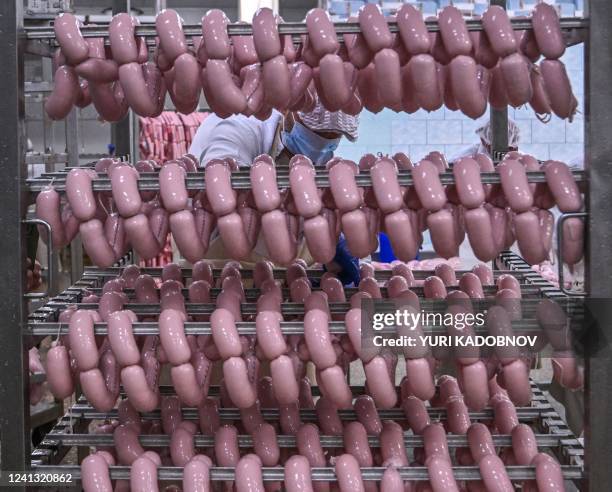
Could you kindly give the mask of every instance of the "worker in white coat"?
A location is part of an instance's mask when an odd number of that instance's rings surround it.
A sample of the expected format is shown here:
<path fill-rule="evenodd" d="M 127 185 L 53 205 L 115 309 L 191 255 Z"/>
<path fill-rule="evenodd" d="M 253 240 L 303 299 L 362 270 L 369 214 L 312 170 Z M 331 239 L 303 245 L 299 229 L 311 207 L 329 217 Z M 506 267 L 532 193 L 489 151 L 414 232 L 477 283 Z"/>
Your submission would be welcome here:
<path fill-rule="evenodd" d="M 358 136 L 359 117 L 340 112 L 329 112 L 319 102 L 311 112 L 290 112 L 284 115 L 274 110 L 269 118 L 263 121 L 256 118 L 237 114 L 223 120 L 213 113 L 205 119 L 194 136 L 189 152 L 197 157 L 203 169 L 211 159 L 233 158 L 241 168 L 251 166 L 256 157 L 262 154 L 268 154 L 274 158 L 277 166 L 286 166 L 294 155 L 301 154 L 309 157 L 315 166 L 324 166 L 332 157 L 343 137 L 355 142 Z M 342 238 L 333 263 L 326 266 L 334 270 L 342 281 L 347 285 L 358 281 L 358 261 L 350 255 Z M 211 242 L 207 255 L 208 258 L 218 260 L 227 259 L 220 237 L 215 237 Z M 267 253 L 261 234 L 247 264 L 252 263 L 266 257 Z M 310 263 L 314 262 L 303 240 L 297 256 Z"/>

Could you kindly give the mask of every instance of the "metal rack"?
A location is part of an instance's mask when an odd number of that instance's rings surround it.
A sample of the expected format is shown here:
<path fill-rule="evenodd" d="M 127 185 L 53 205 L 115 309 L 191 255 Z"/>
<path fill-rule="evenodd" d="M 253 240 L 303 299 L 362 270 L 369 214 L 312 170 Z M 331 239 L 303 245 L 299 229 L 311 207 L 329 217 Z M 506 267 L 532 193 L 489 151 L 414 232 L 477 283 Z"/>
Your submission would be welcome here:
<path fill-rule="evenodd" d="M 31 453 L 29 437 L 30 423 L 28 394 L 27 341 L 32 333 L 27 327 L 39 324 L 28 317 L 25 275 L 25 231 L 22 223 L 31 195 L 43 182 L 28 183 L 25 153 L 23 63 L 26 52 L 49 57 L 53 43 L 52 29 L 46 28 L 24 30 L 23 22 L 23 1 L 0 1 L 0 45 L 5 72 L 0 79 L 0 123 L 0 223 L 2 230 L 0 237 L 0 271 L 5 272 L 0 294 L 0 315 L 3 319 L 0 352 L 3 370 L 0 376 L 0 401 L 10 403 L 0 405 L 0 452 L 3 470 L 26 470 L 32 466 L 50 471 L 55 469 L 56 448 L 66 448 L 54 438 L 68 419 L 77 425 L 100 416 L 90 410 L 85 402 L 77 401 L 68 417 L 63 418 L 42 447 Z M 586 3 L 588 19 L 568 19 L 561 22 L 564 29 L 579 29 L 586 41 L 586 173 L 575 175 L 578 180 L 588 182 L 587 203 L 587 290 L 591 298 L 612 299 L 612 216 L 610 205 L 612 197 L 612 140 L 608 137 L 612 124 L 612 65 L 605 61 L 612 59 L 612 12 L 606 0 L 590 0 Z M 562 453 L 581 459 L 572 463 L 563 458 L 565 477 L 572 479 L 584 479 L 581 490 L 601 491 L 602 484 L 612 484 L 612 447 L 612 423 L 609 418 L 609 410 L 612 406 L 612 347 L 605 345 L 586 359 L 586 445 L 583 471 L 580 446 L 570 436 L 564 445 L 567 428 L 549 406 L 539 414 L 547 421 L 540 430 L 549 435 L 560 429 Z M 519 259 L 502 254 L 496 261 L 498 267 L 513 269 L 523 283 L 538 286 L 542 295 L 561 299 L 565 295 L 544 280 Z M 612 324 L 612 303 L 606 302 L 593 313 L 608 337 Z M 533 470 L 528 467 L 509 467 L 510 478 L 533 478 Z M 458 479 L 476 479 L 479 475 L 471 467 L 456 467 L 454 471 Z M 281 33 L 300 35 L 305 32 L 303 24 L 286 23 L 279 28 Z M 407 479 L 422 479 L 426 470 L 416 467 L 401 469 L 402 476 Z M 161 479 L 176 479 L 181 476 L 179 468 L 160 468 Z M 231 479 L 232 470 L 217 468 L 211 474 L 214 480 Z M 127 467 L 112 467 L 112 478 L 128 478 Z M 314 479 L 331 479 L 331 469 L 314 469 Z M 278 480 L 282 471 L 265 468 L 264 479 Z M 358 25 L 337 24 L 337 32 L 358 32 Z M 151 26 L 137 28 L 152 44 L 154 32 Z M 364 478 L 380 477 L 381 469 L 364 469 Z M 230 35 L 245 34 L 249 27 L 232 25 Z M 143 179 L 140 189 L 155 190 L 155 178 L 150 183 Z M 106 35 L 86 26 L 83 30 L 85 36 Z M 513 21 L 517 28 L 530 29 L 530 21 Z M 99 177 L 93 189 L 102 189 L 109 184 Z M 192 186 L 203 187 L 203 178 L 194 175 Z M 79 467 L 62 467 L 60 471 L 70 471 L 78 478 Z M 479 21 L 469 21 L 469 29 L 480 29 Z M 411 184 L 410 177 L 401 175 L 401 184 Z M 245 180 L 235 183 L 236 188 L 247 187 Z M 444 175 L 443 184 L 453 183 L 451 177 Z M 89 282 L 94 275 L 85 273 L 83 281 Z M 531 410 L 519 409 L 522 419 Z M 543 177 L 532 175 L 530 181 L 537 181 Z M 186 34 L 191 34 L 190 26 L 186 26 Z M 528 418 L 537 419 L 537 411 Z"/>

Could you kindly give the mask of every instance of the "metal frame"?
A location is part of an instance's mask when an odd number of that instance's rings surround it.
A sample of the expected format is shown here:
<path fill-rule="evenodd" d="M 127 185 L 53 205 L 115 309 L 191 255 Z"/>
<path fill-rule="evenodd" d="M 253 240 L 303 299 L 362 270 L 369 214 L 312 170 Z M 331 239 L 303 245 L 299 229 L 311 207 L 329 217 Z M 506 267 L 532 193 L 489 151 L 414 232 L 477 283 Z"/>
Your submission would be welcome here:
<path fill-rule="evenodd" d="M 28 194 L 26 190 L 26 165 L 24 147 L 24 96 L 23 63 L 26 49 L 41 56 L 50 56 L 53 34 L 50 28 L 23 30 L 22 0 L 0 2 L 0 45 L 6 70 L 0 81 L 0 89 L 3 96 L 0 100 L 0 196 L 2 200 L 0 250 L 0 267 L 5 276 L 0 298 L 0 310 L 3 320 L 0 354 L 3 369 L 0 375 L 0 399 L 11 404 L 0 405 L 0 449 L 3 470 L 26 470 L 30 465 L 30 457 L 27 351 L 23 331 L 27 310 L 25 299 L 25 237 L 21 220 L 25 217 Z M 565 28 L 588 29 L 587 36 L 585 75 L 586 81 L 586 156 L 588 183 L 588 237 L 586 253 L 587 277 L 587 290 L 592 298 L 612 300 L 612 216 L 610 205 L 612 198 L 612 139 L 608 136 L 612 124 L 612 65 L 605 61 L 612 59 L 612 11 L 607 0 L 588 0 L 587 4 L 589 20 L 568 19 L 561 22 Z M 609 415 L 612 404 L 612 348 L 608 345 L 586 358 L 586 482 L 583 490 L 597 491 L 612 482 L 612 424 Z M 612 322 L 612 302 L 593 313 L 608 336 Z M 297 35 L 305 33 L 304 24 L 288 23 L 280 26 L 279 32 Z M 83 28 L 84 36 L 106 35 L 105 26 Z M 250 25 L 230 25 L 230 35 L 248 34 Z M 142 26 L 136 30 L 153 43 L 154 27 Z M 358 32 L 358 25 L 337 24 L 338 33 Z M 516 28 L 530 29 L 530 20 L 512 21 Z M 564 295 L 552 287 L 545 287 L 555 299 Z M 186 26 L 186 34 L 197 34 L 200 26 Z M 468 21 L 469 29 L 480 29 L 479 21 Z M 406 478 L 419 475 L 419 471 L 405 469 Z M 125 478 L 126 469 L 116 468 L 116 476 Z M 173 469 L 162 469 L 164 473 L 177 477 Z M 526 279 L 533 275 L 519 266 Z M 430 30 L 437 31 L 437 26 L 429 23 Z M 265 476 L 279 473 L 269 469 Z M 562 426 L 561 421 L 552 420 L 554 425 Z"/>

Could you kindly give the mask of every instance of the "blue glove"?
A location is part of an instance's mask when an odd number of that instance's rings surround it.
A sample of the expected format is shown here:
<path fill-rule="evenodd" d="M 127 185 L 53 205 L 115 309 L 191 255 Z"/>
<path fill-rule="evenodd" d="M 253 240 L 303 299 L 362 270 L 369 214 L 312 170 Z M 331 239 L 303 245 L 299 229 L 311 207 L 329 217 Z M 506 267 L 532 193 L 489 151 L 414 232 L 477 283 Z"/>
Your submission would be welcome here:
<path fill-rule="evenodd" d="M 341 270 L 336 274 L 344 286 L 352 284 L 358 285 L 360 280 L 359 261 L 356 257 L 352 256 L 347 247 L 346 239 L 342 235 L 336 247 L 336 253 L 332 261 L 332 263 L 336 264 Z M 326 272 L 327 270 L 325 264 L 323 267 Z"/>

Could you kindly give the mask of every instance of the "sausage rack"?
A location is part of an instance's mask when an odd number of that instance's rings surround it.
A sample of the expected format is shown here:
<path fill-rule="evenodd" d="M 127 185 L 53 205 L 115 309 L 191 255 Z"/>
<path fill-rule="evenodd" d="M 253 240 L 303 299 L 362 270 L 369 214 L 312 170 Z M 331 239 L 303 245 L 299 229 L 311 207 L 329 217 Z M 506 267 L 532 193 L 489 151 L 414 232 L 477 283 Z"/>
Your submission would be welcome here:
<path fill-rule="evenodd" d="M 55 43 L 52 29 L 23 27 L 23 0 L 0 2 L 0 42 L 4 71 L 0 81 L 0 207 L 0 269 L 5 275 L 0 291 L 0 313 L 3 323 L 0 339 L 0 402 L 0 441 L 1 471 L 22 471 L 35 468 L 52 472 L 70 472 L 78 479 L 80 469 L 59 464 L 71 446 L 87 453 L 88 445 L 110 445 L 113 436 L 87 434 L 87 424 L 94 419 L 103 419 L 114 415 L 97 413 L 82 397 L 75 403 L 35 450 L 31 451 L 27 361 L 30 336 L 55 336 L 64 329 L 54 321 L 62 305 L 78 302 L 83 290 L 100 288 L 104 279 L 115 274 L 119 267 L 107 269 L 87 269 L 80 280 L 60 295 L 49 298 L 45 305 L 31 312 L 26 292 L 25 267 L 25 218 L 34 194 L 53 179 L 58 190 L 62 189 L 65 172 L 44 175 L 40 179 L 28 181 L 25 153 L 24 62 L 26 54 L 47 57 L 52 55 Z M 565 31 L 577 33 L 585 44 L 586 118 L 585 172 L 575 174 L 577 179 L 585 182 L 587 208 L 586 289 L 590 298 L 612 299 L 612 213 L 609 203 L 612 198 L 612 140 L 609 136 L 612 120 L 612 64 L 607 63 L 612 57 L 612 11 L 607 0 L 586 0 L 585 19 L 563 19 L 562 26 Z M 538 447 L 550 449 L 561 463 L 565 479 L 574 481 L 580 490 L 599 491 L 612 484 L 612 425 L 609 414 L 612 403 L 612 347 L 605 345 L 586 358 L 585 417 L 585 445 L 584 449 L 549 403 L 541 388 L 533 383 L 534 399 L 531 406 L 516 409 L 520 419 L 535 426 Z M 551 285 L 514 254 L 506 252 L 494 261 L 495 271 L 507 270 L 518 278 L 526 302 L 544 297 L 565 298 L 565 294 Z M 502 150 L 505 132 L 503 112 L 493 112 L 494 151 Z M 609 335 L 612 323 L 612 302 L 595 313 L 604 335 Z M 507 467 L 511 479 L 530 479 L 535 476 L 533 467 Z M 456 479 L 474 480 L 480 477 L 477 467 L 454 467 Z M 403 479 L 427 479 L 427 469 L 423 467 L 401 468 Z M 280 33 L 298 36 L 306 31 L 303 23 L 288 23 L 280 26 Z M 178 480 L 183 470 L 179 468 L 161 467 L 161 480 Z M 233 477 L 232 468 L 212 468 L 212 480 L 227 480 Z M 333 468 L 314 468 L 313 480 L 334 479 Z M 144 175 L 139 184 L 141 190 L 155 190 L 158 186 L 155 177 Z M 264 468 L 264 480 L 282 480 L 282 468 Z M 84 36 L 108 36 L 106 26 L 83 28 Z M 162 446 L 167 445 L 167 436 L 143 436 L 143 443 Z M 358 24 L 338 23 L 336 27 L 338 33 L 358 32 Z M 365 480 L 381 477 L 382 468 L 361 469 Z M 135 333 L 156 332 L 155 323 L 137 323 Z M 473 421 L 491 418 L 491 409 L 469 413 Z M 236 188 L 249 188 L 248 178 L 237 173 L 233 182 Z M 112 478 L 128 478 L 127 467 L 112 467 Z M 195 333 L 206 333 L 206 323 L 188 323 L 187 327 Z M 233 24 L 229 31 L 231 35 L 248 33 L 249 26 Z M 203 178 L 197 175 L 188 177 L 188 187 L 203 187 Z M 401 410 L 381 411 L 382 418 L 402 419 Z M 464 436 L 450 436 L 450 447 L 465 446 Z M 337 445 L 337 437 L 324 436 L 321 443 L 328 448 Z M 153 30 L 143 25 L 137 31 L 153 42 Z M 406 434 L 406 445 L 412 447 L 420 445 L 420 438 Z M 523 30 L 531 27 L 530 20 L 514 20 L 514 26 Z M 431 416 L 444 419 L 445 409 L 429 408 Z M 279 436 L 279 444 L 284 447 L 293 445 L 291 436 Z M 94 182 L 94 190 L 102 190 L 110 184 L 101 178 Z M 222 416 L 237 418 L 237 409 L 222 409 Z M 468 21 L 469 30 L 483 29 L 479 20 Z M 508 436 L 494 436 L 497 445 L 508 444 Z M 264 409 L 263 414 L 273 420 L 279 416 L 274 410 Z M 207 445 L 209 437 L 197 436 L 195 445 Z M 185 409 L 184 418 L 196 419 L 194 409 Z M 530 182 L 542 181 L 541 173 L 530 173 Z M 496 182 L 496 175 L 483 175 L 483 183 Z M 341 411 L 341 419 L 355 419 L 351 411 Z M 303 420 L 313 420 L 312 411 L 302 411 Z M 286 330 L 300 330 L 299 324 L 286 323 Z M 452 174 L 442 176 L 443 184 L 453 183 Z M 369 176 L 359 177 L 358 185 L 368 185 Z M 410 184 L 410 177 L 401 175 L 400 184 Z M 246 313 L 253 305 L 251 297 L 243 307 Z M 249 446 L 248 436 L 242 436 L 239 444 Z M 323 173 L 316 180 L 324 187 L 326 178 Z M 203 305 L 192 305 L 187 309 L 210 309 Z M 96 325 L 96 333 L 103 333 L 105 324 Z M 333 324 L 335 330 L 343 331 L 342 322 Z M 288 305 L 286 309 L 299 311 L 299 305 Z M 186 26 L 185 31 L 189 35 L 196 26 Z M 332 306 L 342 313 L 347 306 Z M 352 387 L 355 393 L 363 392 L 363 388 Z M 530 317 L 522 321 L 527 329 Z M 387 272 L 377 272 L 382 279 Z M 249 329 L 248 322 L 240 328 Z M 143 417 L 155 418 L 155 413 Z"/>
<path fill-rule="evenodd" d="M 113 435 L 85 433 L 90 421 L 117 418 L 117 410 L 106 413 L 97 411 L 81 396 L 32 454 L 32 466 L 46 473 L 68 472 L 78 479 L 80 471 L 78 466 L 57 465 L 70 447 L 108 446 L 113 444 Z M 532 406 L 516 408 L 519 419 L 532 425 L 536 431 L 538 447 L 551 450 L 562 465 L 564 477 L 579 484 L 584 476 L 583 447 L 553 408 L 541 388 L 532 382 L 533 398 Z M 79 309 L 98 309 L 98 304 L 78 304 L 87 293 L 99 293 L 105 281 L 121 273 L 122 267 L 103 268 L 87 268 L 81 280 L 31 314 L 28 323 L 28 332 L 34 336 L 56 336 L 67 333 L 67 325 L 56 323 L 59 312 L 71 304 L 76 304 Z M 504 252 L 497 259 L 500 268 L 516 277 L 521 286 L 524 318 L 513 326 L 523 332 L 538 329 L 533 310 L 534 303 L 545 298 L 565 298 L 566 296 L 535 272 L 516 253 Z M 400 470 L 402 477 L 411 480 L 428 480 L 427 467 L 408 467 Z M 515 466 L 507 468 L 510 479 L 526 479 L 535 477 L 535 468 Z M 163 447 L 169 445 L 169 435 L 141 435 L 142 445 Z M 456 479 L 475 480 L 480 477 L 477 466 L 454 468 Z M 240 306 L 244 314 L 256 312 L 257 289 L 245 289 L 247 301 Z M 163 467 L 159 469 L 159 480 L 180 480 L 182 471 L 180 467 Z M 184 324 L 187 334 L 210 334 L 210 323 L 193 322 Z M 159 311 L 159 305 L 129 304 L 124 306 L 138 314 L 152 314 Z M 157 334 L 157 322 L 133 324 L 134 334 Z M 229 480 L 233 478 L 232 469 L 216 467 L 211 469 L 211 480 Z M 215 305 L 186 303 L 188 314 L 202 314 L 213 311 Z M 312 470 L 313 480 L 334 480 L 333 468 L 317 468 Z M 303 322 L 281 322 L 284 334 L 303 334 Z M 342 436 L 320 436 L 323 448 L 342 447 Z M 379 410 L 381 419 L 401 420 L 405 418 L 402 409 Z M 263 468 L 264 481 L 282 479 L 282 468 Z M 363 479 L 381 479 L 384 467 L 362 469 Z M 237 408 L 220 408 L 220 418 L 229 420 L 241 418 Z M 285 314 L 303 314 L 303 305 L 285 302 L 282 309 Z M 470 412 L 470 419 L 474 421 L 490 419 L 493 415 L 490 407 L 480 412 Z M 422 437 L 406 433 L 405 438 L 406 448 L 422 446 Z M 448 435 L 450 448 L 465 446 L 467 442 L 466 436 Z M 215 442 L 211 436 L 196 435 L 195 442 L 196 447 L 210 447 Z M 111 467 L 111 478 L 129 478 L 129 467 Z M 240 334 L 255 334 L 255 322 L 236 323 Z M 295 447 L 295 436 L 278 435 L 279 447 Z M 261 409 L 265 421 L 277 421 L 279 417 L 278 409 Z M 317 421 L 315 410 L 301 409 L 300 413 L 303 421 Z M 444 420 L 446 413 L 445 408 L 427 408 L 431 417 Z M 342 313 L 349 309 L 348 303 L 330 303 L 331 313 Z M 198 420 L 196 408 L 183 408 L 183 419 Z M 510 445 L 510 435 L 494 435 L 495 445 Z M 332 322 L 329 329 L 333 333 L 345 333 L 344 322 Z M 240 447 L 251 448 L 252 442 L 250 435 L 241 435 L 238 439 Z M 341 420 L 356 420 L 354 410 L 340 410 Z M 415 279 L 423 279 L 431 275 L 434 271 L 414 270 Z M 161 276 L 161 268 L 150 268 L 141 270 L 155 277 Z M 377 280 L 389 279 L 391 271 L 376 271 Z M 141 414 L 144 419 L 155 419 L 161 417 L 159 411 Z M 323 270 L 308 270 L 308 278 L 315 279 L 322 275 Z M 105 334 L 105 323 L 95 324 L 96 334 Z M 173 394 L 172 386 L 162 386 L 159 391 L 165 395 Z M 363 386 L 351 386 L 354 395 L 364 393 Z M 240 270 L 244 279 L 252 278 L 252 270 Z M 275 278 L 284 278 L 285 269 L 275 269 Z M 191 269 L 186 268 L 181 271 L 186 279 L 191 276 Z M 209 394 L 219 394 L 219 386 L 211 386 Z M 370 437 L 370 446 L 378 446 L 378 438 Z M 211 293 L 213 300 L 220 289 L 212 289 Z M 213 271 L 216 278 L 221 272 L 217 269 Z M 345 289 L 347 296 L 355 289 Z M 503 270 L 495 270 L 496 278 Z M 427 310 L 425 300 L 421 307 Z"/>

